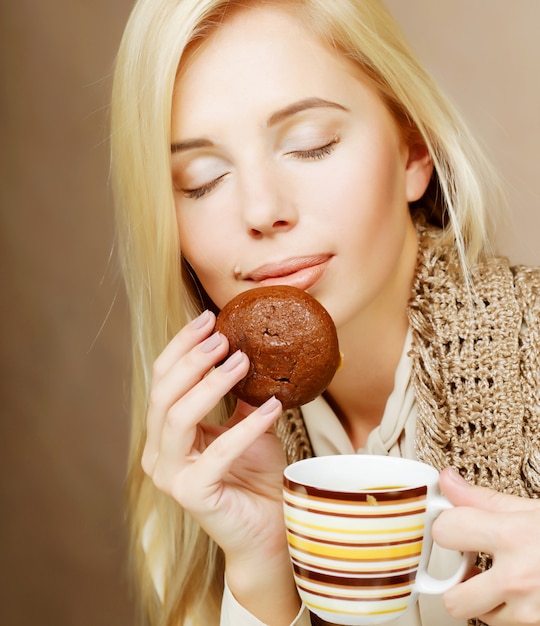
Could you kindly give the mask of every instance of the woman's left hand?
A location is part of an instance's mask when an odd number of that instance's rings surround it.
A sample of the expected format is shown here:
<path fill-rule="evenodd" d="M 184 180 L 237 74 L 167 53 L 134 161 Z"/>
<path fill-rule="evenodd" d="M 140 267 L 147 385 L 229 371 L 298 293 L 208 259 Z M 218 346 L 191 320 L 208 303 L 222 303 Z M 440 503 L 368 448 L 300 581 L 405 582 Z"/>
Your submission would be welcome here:
<path fill-rule="evenodd" d="M 540 625 L 540 500 L 522 498 L 501 493 L 485 488 L 469 485 L 454 470 L 446 469 L 441 474 L 440 482 L 442 491 L 456 507 L 442 513 L 433 525 L 434 540 L 442 547 L 455 550 L 487 553 L 493 557 L 493 566 L 485 572 L 478 574 L 459 584 L 445 594 L 444 599 L 446 608 L 450 615 L 457 619 L 478 618 L 491 626 Z"/>

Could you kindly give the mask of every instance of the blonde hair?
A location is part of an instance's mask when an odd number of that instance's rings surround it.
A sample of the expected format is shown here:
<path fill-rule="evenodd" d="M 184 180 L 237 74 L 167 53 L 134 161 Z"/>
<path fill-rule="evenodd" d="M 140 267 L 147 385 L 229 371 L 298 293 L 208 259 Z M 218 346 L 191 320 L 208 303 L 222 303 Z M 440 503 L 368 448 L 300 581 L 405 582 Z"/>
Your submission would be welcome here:
<path fill-rule="evenodd" d="M 219 548 L 203 533 L 193 519 L 170 498 L 158 492 L 142 470 L 140 462 L 145 439 L 145 418 L 154 360 L 178 330 L 201 311 L 204 305 L 195 283 L 182 271 L 170 171 L 170 145 L 171 105 L 177 71 L 187 47 L 212 33 L 232 10 L 264 3 L 264 0 L 138 0 L 128 22 L 117 59 L 112 101 L 111 126 L 112 181 L 115 197 L 120 255 L 131 312 L 133 352 L 132 407 L 132 432 L 129 463 L 129 514 L 133 558 L 144 612 L 152 626 L 177 626 L 185 623 L 218 624 L 223 582 L 223 560 Z M 362 66 L 380 90 L 381 95 L 405 132 L 414 132 L 428 148 L 436 172 L 423 203 L 430 206 L 432 220 L 441 222 L 443 242 L 456 246 L 466 269 L 487 249 L 490 213 L 500 204 L 498 181 L 462 122 L 411 53 L 387 10 L 376 0 L 272 0 L 294 11 L 307 27 Z M 228 412 L 225 401 L 206 419 L 219 423 Z"/>

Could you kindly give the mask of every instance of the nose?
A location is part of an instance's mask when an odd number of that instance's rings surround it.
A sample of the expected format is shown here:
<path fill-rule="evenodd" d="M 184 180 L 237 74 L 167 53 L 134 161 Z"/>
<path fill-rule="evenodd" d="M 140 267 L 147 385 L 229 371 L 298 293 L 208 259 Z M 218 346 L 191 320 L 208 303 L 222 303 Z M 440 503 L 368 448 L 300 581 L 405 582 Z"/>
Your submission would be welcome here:
<path fill-rule="evenodd" d="M 268 221 L 258 220 L 257 223 L 249 226 L 248 232 L 251 237 L 258 239 L 265 237 L 272 236 L 280 232 L 285 232 L 291 229 L 294 225 L 291 220 L 280 219 L 272 222 Z"/>
<path fill-rule="evenodd" d="M 280 183 L 279 176 L 271 166 L 256 172 L 251 168 L 246 180 L 241 182 L 241 197 L 240 202 L 242 209 L 242 217 L 247 233 L 253 238 L 258 239 L 271 236 L 291 230 L 298 221 L 298 215 L 292 195 L 285 185 Z"/>

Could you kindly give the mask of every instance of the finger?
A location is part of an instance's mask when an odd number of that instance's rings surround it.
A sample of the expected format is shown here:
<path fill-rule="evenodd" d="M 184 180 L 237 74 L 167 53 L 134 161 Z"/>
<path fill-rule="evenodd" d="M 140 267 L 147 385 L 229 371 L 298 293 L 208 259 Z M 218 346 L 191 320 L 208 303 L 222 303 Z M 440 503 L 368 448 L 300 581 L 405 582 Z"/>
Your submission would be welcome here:
<path fill-rule="evenodd" d="M 491 626 L 506 626 L 529 625 L 536 625 L 540 624 L 540 607 L 538 602 L 533 601 L 531 602 L 526 601 L 518 603 L 506 603 L 501 605 L 492 611 L 477 616 L 481 621 Z"/>
<path fill-rule="evenodd" d="M 484 571 L 475 565 L 472 565 L 465 574 L 464 578 L 462 579 L 465 581 L 470 579 L 482 573 Z"/>
<path fill-rule="evenodd" d="M 238 399 L 235 410 L 229 419 L 227 420 L 226 425 L 229 428 L 234 426 L 245 418 L 257 409 L 257 407 L 250 405 L 244 401 Z"/>
<path fill-rule="evenodd" d="M 528 593 L 518 584 L 514 585 L 514 592 L 509 595 L 505 572 L 502 574 L 493 568 L 465 582 L 458 585 L 444 594 L 444 604 L 450 615 L 456 619 L 463 620 L 470 619 L 474 617 L 491 626 L 514 626 L 520 624 L 540 624 L 540 601 L 535 588 L 531 590 L 535 593 Z"/>
<path fill-rule="evenodd" d="M 533 510 L 539 507 L 538 501 L 502 493 L 483 487 L 471 485 L 464 480 L 456 471 L 451 468 L 446 468 L 441 472 L 440 479 L 440 483 L 441 489 L 444 494 L 454 505 L 475 507 L 483 509 L 487 511 L 518 511 Z"/>
<path fill-rule="evenodd" d="M 215 326 L 215 316 L 210 310 L 206 310 L 196 318 L 182 328 L 167 345 L 156 360 L 154 364 L 154 378 L 160 378 L 168 372 L 181 357 L 198 344 L 211 333 Z"/>
<path fill-rule="evenodd" d="M 527 538 L 534 543 L 538 534 L 539 511 L 529 512 L 494 512 L 470 507 L 460 506 L 443 511 L 433 523 L 432 531 L 435 542 L 445 548 L 453 550 L 468 552 L 484 552 L 491 555 L 500 557 L 506 554 L 516 554 L 521 551 L 523 538 Z"/>
<path fill-rule="evenodd" d="M 444 594 L 444 601 L 445 607 L 448 612 L 454 619 L 463 620 L 471 619 L 492 612 L 504 602 L 504 598 L 496 579 L 496 575 L 492 569 L 477 575 L 455 586 Z"/>
<path fill-rule="evenodd" d="M 506 515 L 464 506 L 459 506 L 442 512 L 433 523 L 432 532 L 434 541 L 443 548 L 465 552 L 485 552 L 491 555 L 500 545 L 502 529 L 507 526 Z"/>
<path fill-rule="evenodd" d="M 160 445 L 162 428 L 167 414 L 177 401 L 194 387 L 216 363 L 226 355 L 228 348 L 228 341 L 221 333 L 215 333 L 196 346 L 185 355 L 159 380 L 154 383 L 151 391 L 147 417 L 147 438 L 142 460 L 143 467 L 149 474 L 152 470 L 152 464 L 155 460 Z"/>
<path fill-rule="evenodd" d="M 169 477 L 180 471 L 188 462 L 187 457 L 192 454 L 197 432 L 196 426 L 237 382 L 246 375 L 249 368 L 249 359 L 244 353 L 237 351 L 226 360 L 222 365 L 211 372 L 180 399 L 173 406 L 167 413 L 161 433 L 159 451 L 153 473 L 154 482 L 159 481 L 161 488 L 165 490 Z"/>
<path fill-rule="evenodd" d="M 149 413 L 154 412 L 163 414 L 182 396 L 186 393 L 207 374 L 210 369 L 226 356 L 229 345 L 226 337 L 220 333 L 216 332 L 194 347 L 181 357 L 160 379 L 153 382 L 149 403 Z"/>
<path fill-rule="evenodd" d="M 257 407 L 249 404 L 242 400 L 238 400 L 235 410 L 231 417 L 227 421 L 224 425 L 228 428 L 231 428 L 243 420 L 252 413 L 257 410 Z M 272 422 L 267 431 L 267 432 L 275 434 L 274 423 Z"/>
<path fill-rule="evenodd" d="M 212 443 L 200 456 L 197 461 L 197 472 L 205 478 L 205 484 L 199 492 L 197 498 L 201 501 L 206 500 L 219 493 L 223 479 L 227 474 L 236 460 L 252 446 L 260 436 L 264 434 L 281 414 L 282 406 L 280 401 L 274 397 L 272 397 L 235 426 L 229 429 L 216 439 Z M 177 485 L 173 495 L 181 500 L 186 498 L 186 482 L 181 480 L 181 484 Z"/>

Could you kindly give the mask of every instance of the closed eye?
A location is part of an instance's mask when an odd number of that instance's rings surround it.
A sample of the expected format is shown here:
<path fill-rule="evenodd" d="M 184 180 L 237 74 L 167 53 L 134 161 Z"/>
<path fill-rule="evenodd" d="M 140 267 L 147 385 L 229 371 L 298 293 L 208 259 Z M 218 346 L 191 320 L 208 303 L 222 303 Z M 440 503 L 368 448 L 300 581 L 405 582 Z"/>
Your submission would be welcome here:
<path fill-rule="evenodd" d="M 220 176 L 206 184 L 199 187 L 193 188 L 182 188 L 179 190 L 183 194 L 185 198 L 192 199 L 200 199 L 214 189 L 227 175 L 227 173 L 225 173 Z"/>
<path fill-rule="evenodd" d="M 315 160 L 322 159 L 331 154 L 339 142 L 338 136 L 328 143 L 322 146 L 316 148 L 304 150 L 298 150 L 292 151 L 287 153 L 287 155 L 298 159 Z"/>

